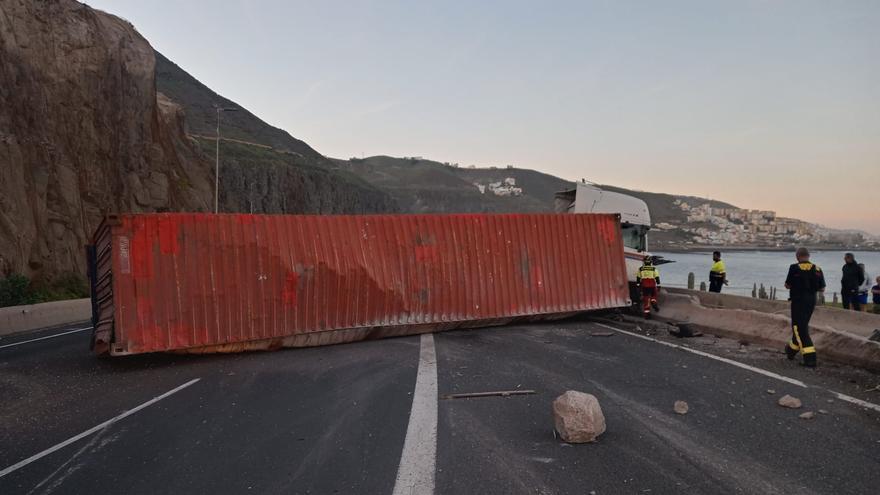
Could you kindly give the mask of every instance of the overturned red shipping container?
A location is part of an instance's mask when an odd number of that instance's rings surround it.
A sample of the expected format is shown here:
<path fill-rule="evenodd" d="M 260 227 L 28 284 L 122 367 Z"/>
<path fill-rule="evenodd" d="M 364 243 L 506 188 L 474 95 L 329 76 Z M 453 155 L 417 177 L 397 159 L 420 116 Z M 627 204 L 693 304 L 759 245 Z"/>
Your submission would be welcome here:
<path fill-rule="evenodd" d="M 93 348 L 96 352 L 120 355 L 160 351 L 217 352 L 323 345 L 357 340 L 566 316 L 581 311 L 626 306 L 629 300 L 618 215 L 556 214 L 382 215 L 350 216 L 203 214 L 132 214 L 107 217 L 97 230 L 89 250 L 94 320 Z"/>

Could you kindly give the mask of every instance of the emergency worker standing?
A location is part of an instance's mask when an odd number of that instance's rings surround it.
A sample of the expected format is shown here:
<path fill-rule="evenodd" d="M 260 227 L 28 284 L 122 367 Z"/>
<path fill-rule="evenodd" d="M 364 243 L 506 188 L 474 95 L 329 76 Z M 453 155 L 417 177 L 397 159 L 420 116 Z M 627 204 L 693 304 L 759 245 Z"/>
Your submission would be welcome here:
<path fill-rule="evenodd" d="M 721 255 L 720 251 L 713 251 L 713 264 L 710 270 L 709 282 L 709 291 L 719 293 L 721 292 L 722 285 L 726 285 L 728 283 L 726 277 L 726 268 L 724 263 L 721 259 Z"/>
<path fill-rule="evenodd" d="M 644 256 L 643 264 L 638 271 L 636 281 L 640 289 L 643 314 L 646 318 L 650 318 L 652 307 L 654 311 L 659 311 L 657 300 L 659 290 L 660 280 L 659 270 L 653 264 L 653 258 L 650 256 Z"/>
<path fill-rule="evenodd" d="M 854 311 L 861 311 L 861 307 L 859 299 L 859 288 L 864 283 L 865 275 L 863 270 L 856 261 L 852 253 L 846 253 L 844 257 L 845 263 L 842 268 L 841 291 L 843 309 L 850 309 L 850 305 Z"/>
<path fill-rule="evenodd" d="M 785 349 L 788 359 L 793 360 L 800 350 L 803 356 L 803 365 L 809 367 L 817 367 L 817 357 L 815 348 L 809 334 L 809 323 L 816 304 L 816 293 L 824 290 L 826 286 L 823 273 L 818 266 L 810 262 L 810 253 L 806 248 L 800 247 L 796 253 L 797 263 L 790 265 L 785 283 L 785 287 L 790 290 L 792 330 L 793 334 L 791 341 Z"/>

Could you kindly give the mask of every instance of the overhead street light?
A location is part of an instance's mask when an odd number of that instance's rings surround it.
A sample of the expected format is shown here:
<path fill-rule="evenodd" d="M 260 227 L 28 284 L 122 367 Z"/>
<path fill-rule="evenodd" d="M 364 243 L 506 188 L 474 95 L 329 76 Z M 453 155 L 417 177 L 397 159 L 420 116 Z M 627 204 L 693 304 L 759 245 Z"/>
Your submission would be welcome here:
<path fill-rule="evenodd" d="M 220 134 L 220 116 L 221 112 L 237 111 L 238 109 L 234 107 L 224 107 L 216 106 L 217 119 L 216 136 L 215 167 L 215 180 L 214 203 L 214 210 L 215 214 L 218 213 L 219 197 L 219 156 Z"/>

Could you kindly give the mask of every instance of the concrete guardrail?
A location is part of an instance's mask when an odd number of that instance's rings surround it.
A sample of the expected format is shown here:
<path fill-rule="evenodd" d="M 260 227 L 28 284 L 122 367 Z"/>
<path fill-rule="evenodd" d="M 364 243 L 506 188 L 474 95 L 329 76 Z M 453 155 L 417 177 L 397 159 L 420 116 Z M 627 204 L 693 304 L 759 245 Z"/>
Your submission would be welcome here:
<path fill-rule="evenodd" d="M 658 318 L 672 322 L 686 322 L 706 333 L 745 340 L 782 349 L 792 337 L 789 308 L 789 302 L 756 299 L 745 297 L 666 287 L 661 293 L 661 311 L 657 314 Z M 880 328 L 880 315 L 822 307 L 816 309 L 810 324 L 810 333 L 819 354 L 819 360 L 828 359 L 880 371 L 880 342 L 868 340 L 874 330 Z"/>
<path fill-rule="evenodd" d="M 5 335 L 37 329 L 67 324 L 87 321 L 91 319 L 91 302 L 89 298 L 79 299 L 0 308 L 0 335 Z"/>

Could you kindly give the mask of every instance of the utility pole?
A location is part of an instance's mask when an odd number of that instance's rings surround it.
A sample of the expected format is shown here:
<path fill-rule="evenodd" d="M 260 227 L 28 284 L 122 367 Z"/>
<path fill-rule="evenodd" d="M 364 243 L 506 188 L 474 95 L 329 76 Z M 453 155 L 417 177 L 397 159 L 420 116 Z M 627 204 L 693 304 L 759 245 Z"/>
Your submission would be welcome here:
<path fill-rule="evenodd" d="M 237 111 L 237 108 L 231 107 L 224 107 L 216 106 L 217 121 L 216 132 L 215 163 L 215 180 L 214 203 L 214 214 L 218 213 L 219 197 L 219 156 L 220 134 L 220 113 L 226 111 Z"/>

